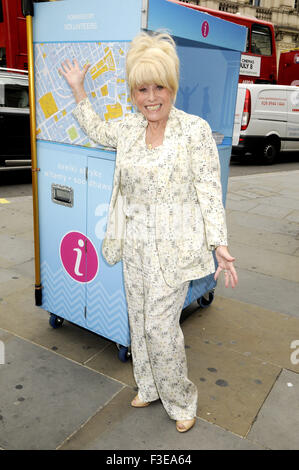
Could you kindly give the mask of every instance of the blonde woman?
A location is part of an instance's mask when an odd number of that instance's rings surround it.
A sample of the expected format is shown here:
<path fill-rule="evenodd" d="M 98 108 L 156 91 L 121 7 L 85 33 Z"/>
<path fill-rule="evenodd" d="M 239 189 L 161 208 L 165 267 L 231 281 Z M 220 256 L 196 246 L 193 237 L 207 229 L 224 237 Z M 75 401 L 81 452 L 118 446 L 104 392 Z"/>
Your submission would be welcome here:
<path fill-rule="evenodd" d="M 74 115 L 85 132 L 97 143 L 117 150 L 113 187 L 108 217 L 107 229 L 102 248 L 103 254 L 108 263 L 113 264 L 122 260 L 129 319 L 134 377 L 138 388 L 138 394 L 130 404 L 134 407 L 144 407 L 159 398 L 170 418 L 176 421 L 176 429 L 180 432 L 187 432 L 196 423 L 197 397 L 197 388 L 188 378 L 183 334 L 179 322 L 190 280 L 200 278 L 215 272 L 215 280 L 224 271 L 226 287 L 235 287 L 238 281 L 233 263 L 234 259 L 228 252 L 225 216 L 222 200 L 219 159 L 217 149 L 208 123 L 200 117 L 190 115 L 175 108 L 174 104 L 179 84 L 179 62 L 174 41 L 167 33 L 140 33 L 132 42 L 127 55 L 127 78 L 132 100 L 137 112 L 126 116 L 122 122 L 105 122 L 94 112 L 84 89 L 84 80 L 88 66 L 81 70 L 76 60 L 63 63 L 60 71 L 72 89 L 77 105 Z M 216 273 L 212 253 L 215 249 L 218 266 Z M 122 206 L 123 218 L 118 210 Z"/>

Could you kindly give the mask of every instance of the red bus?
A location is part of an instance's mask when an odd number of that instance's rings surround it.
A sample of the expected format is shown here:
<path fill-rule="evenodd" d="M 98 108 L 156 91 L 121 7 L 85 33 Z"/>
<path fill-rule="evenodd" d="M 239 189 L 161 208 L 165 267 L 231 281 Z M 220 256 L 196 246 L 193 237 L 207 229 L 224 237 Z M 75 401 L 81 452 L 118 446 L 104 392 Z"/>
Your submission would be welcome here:
<path fill-rule="evenodd" d="M 259 20 L 253 17 L 247 17 L 236 14 L 206 8 L 176 0 L 170 0 L 186 7 L 203 12 L 246 27 L 248 32 L 247 37 L 247 41 L 246 52 L 242 53 L 239 80 L 240 83 L 277 83 L 277 63 L 275 37 L 273 24 L 269 22 Z"/>
<path fill-rule="evenodd" d="M 288 85 L 299 86 L 299 48 L 294 49 L 286 51 L 282 51 L 280 55 L 278 77 L 278 84 L 284 85 Z"/>
<path fill-rule="evenodd" d="M 28 70 L 27 48 L 26 25 L 26 21 L 22 13 L 21 4 L 21 0 L 0 0 L 0 67 L 15 69 Z"/>

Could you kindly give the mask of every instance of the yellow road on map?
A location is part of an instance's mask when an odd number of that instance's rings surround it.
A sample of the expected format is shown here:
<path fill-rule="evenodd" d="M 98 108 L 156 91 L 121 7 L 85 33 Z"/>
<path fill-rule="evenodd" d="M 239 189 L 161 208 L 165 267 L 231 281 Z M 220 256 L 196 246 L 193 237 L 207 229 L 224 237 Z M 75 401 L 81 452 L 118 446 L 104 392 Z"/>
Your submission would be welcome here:
<path fill-rule="evenodd" d="M 119 103 L 117 103 L 113 105 L 108 105 L 106 106 L 107 110 L 107 113 L 104 114 L 105 120 L 107 121 L 110 119 L 115 119 L 121 117 L 122 117 L 123 113 L 121 104 Z"/>
<path fill-rule="evenodd" d="M 91 68 L 90 72 L 92 79 L 93 80 L 94 80 L 98 77 L 105 72 L 110 71 L 116 71 L 115 64 L 111 49 L 107 53 L 104 57 L 104 59 L 100 60 L 95 66 Z"/>

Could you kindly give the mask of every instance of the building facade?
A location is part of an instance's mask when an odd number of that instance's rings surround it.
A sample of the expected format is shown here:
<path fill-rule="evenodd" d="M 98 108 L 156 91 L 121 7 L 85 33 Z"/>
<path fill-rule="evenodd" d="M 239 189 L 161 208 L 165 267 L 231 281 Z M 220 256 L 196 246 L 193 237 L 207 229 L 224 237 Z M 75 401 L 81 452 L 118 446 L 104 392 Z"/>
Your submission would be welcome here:
<path fill-rule="evenodd" d="M 252 17 L 270 22 L 274 25 L 278 60 L 281 51 L 290 49 L 299 48 L 299 0 L 180 0 L 188 3 L 192 3 L 204 7 Z"/>

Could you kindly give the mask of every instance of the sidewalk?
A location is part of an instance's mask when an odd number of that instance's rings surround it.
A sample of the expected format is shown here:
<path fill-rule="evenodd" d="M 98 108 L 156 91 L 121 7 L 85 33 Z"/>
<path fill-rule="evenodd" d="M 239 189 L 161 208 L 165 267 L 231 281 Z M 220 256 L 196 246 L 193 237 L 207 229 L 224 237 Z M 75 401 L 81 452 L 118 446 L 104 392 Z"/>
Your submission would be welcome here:
<path fill-rule="evenodd" d="M 144 409 L 133 409 L 129 404 L 136 393 L 131 362 L 123 363 L 118 360 L 116 345 L 65 321 L 61 329 L 54 330 L 49 324 L 47 312 L 34 306 L 34 272 L 32 218 L 32 198 L 27 196 L 0 200 L 0 339 L 5 345 L 5 362 L 0 368 L 0 449 L 17 449 L 135 449 L 159 450 L 224 449 L 299 449 L 299 171 L 292 171 L 230 178 L 227 200 L 227 217 L 230 236 L 230 251 L 236 258 L 240 284 L 235 290 L 226 290 L 221 279 L 218 283 L 213 304 L 204 310 L 191 305 L 193 312 L 183 324 L 190 375 L 199 390 L 198 423 L 188 434 L 178 434 L 159 401 Z"/>

